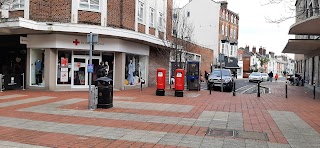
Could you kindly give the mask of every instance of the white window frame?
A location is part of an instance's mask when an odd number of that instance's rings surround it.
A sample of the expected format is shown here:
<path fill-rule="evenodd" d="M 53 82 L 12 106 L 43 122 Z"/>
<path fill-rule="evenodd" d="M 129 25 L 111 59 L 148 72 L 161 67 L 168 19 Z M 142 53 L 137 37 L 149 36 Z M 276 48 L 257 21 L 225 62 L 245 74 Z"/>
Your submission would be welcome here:
<path fill-rule="evenodd" d="M 237 32 L 235 28 L 234 33 L 234 37 L 236 40 L 237 36 Z"/>
<path fill-rule="evenodd" d="M 160 28 L 164 27 L 164 14 L 161 12 L 159 12 L 159 23 L 158 23 Z"/>
<path fill-rule="evenodd" d="M 233 38 L 233 29 L 231 29 L 230 32 L 230 37 Z"/>
<path fill-rule="evenodd" d="M 234 19 L 232 18 L 234 18 L 232 14 L 231 17 L 231 23 L 234 23 Z"/>
<path fill-rule="evenodd" d="M 222 25 L 222 35 L 224 35 L 224 27 L 226 26 Z"/>
<path fill-rule="evenodd" d="M 12 0 L 12 5 L 11 6 L 12 10 L 24 10 L 25 5 L 25 1 L 27 0 Z"/>
<path fill-rule="evenodd" d="M 225 35 L 228 36 L 229 36 L 228 33 L 228 26 L 225 26 Z"/>
<path fill-rule="evenodd" d="M 149 15 L 150 22 L 149 23 L 150 27 L 154 27 L 155 26 L 154 21 L 155 23 L 154 19 L 155 21 L 154 17 L 155 19 L 155 9 L 151 7 L 150 8 L 150 15 L 149 13 L 150 17 Z"/>
<path fill-rule="evenodd" d="M 224 54 L 225 50 L 224 49 L 224 43 L 222 43 L 221 53 Z"/>
<path fill-rule="evenodd" d="M 229 13 L 227 11 L 226 14 L 226 20 L 228 21 L 229 18 L 228 17 Z"/>
<path fill-rule="evenodd" d="M 96 12 L 101 12 L 101 0 L 80 0 L 79 3 L 79 10 L 91 11 Z M 98 1 L 98 4 L 92 4 L 92 1 Z M 85 6 L 86 5 L 88 6 Z M 95 8 L 96 7 L 98 8 Z"/>
<path fill-rule="evenodd" d="M 144 12 L 145 14 L 144 10 L 145 12 L 144 6 L 145 8 L 145 3 L 142 1 L 138 1 L 138 22 L 140 23 L 144 23 L 145 18 L 144 20 Z"/>

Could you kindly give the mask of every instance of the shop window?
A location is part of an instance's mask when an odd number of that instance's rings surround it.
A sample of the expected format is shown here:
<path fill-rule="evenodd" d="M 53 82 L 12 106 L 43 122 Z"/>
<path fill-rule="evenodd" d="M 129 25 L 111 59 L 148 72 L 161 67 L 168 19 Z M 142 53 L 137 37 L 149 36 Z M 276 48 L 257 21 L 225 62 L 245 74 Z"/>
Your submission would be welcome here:
<path fill-rule="evenodd" d="M 30 59 L 31 67 L 30 65 L 31 71 L 29 72 L 31 72 L 30 76 L 31 76 L 30 80 L 31 82 L 31 86 L 43 86 L 45 85 L 44 76 L 45 78 L 44 72 L 44 68 L 45 50 L 43 49 L 30 49 Z"/>
<path fill-rule="evenodd" d="M 71 57 L 72 55 L 72 51 L 67 51 L 59 50 L 58 53 L 58 57 L 57 62 L 58 60 L 57 67 L 57 84 L 71 84 L 71 75 L 72 61 Z"/>
<path fill-rule="evenodd" d="M 141 81 L 145 81 L 146 75 L 146 68 L 145 64 L 146 56 L 142 56 L 131 54 L 126 54 L 126 59 L 125 76 L 125 84 L 128 85 L 136 85 L 140 84 Z"/>

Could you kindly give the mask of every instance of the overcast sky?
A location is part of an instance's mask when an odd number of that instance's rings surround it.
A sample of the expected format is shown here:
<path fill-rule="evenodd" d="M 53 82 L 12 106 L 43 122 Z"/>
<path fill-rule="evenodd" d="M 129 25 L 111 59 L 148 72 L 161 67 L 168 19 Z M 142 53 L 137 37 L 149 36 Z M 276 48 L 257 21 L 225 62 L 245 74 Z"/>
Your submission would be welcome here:
<path fill-rule="evenodd" d="M 266 48 L 267 52 L 272 51 L 280 55 L 282 51 L 286 45 L 289 38 L 294 38 L 294 36 L 289 36 L 288 33 L 290 27 L 295 21 L 295 19 L 290 19 L 279 24 L 269 23 L 266 20 L 266 16 L 273 19 L 284 18 L 281 16 L 292 16 L 292 11 L 288 11 L 289 5 L 293 6 L 294 4 L 287 2 L 279 4 L 269 5 L 263 5 L 269 0 L 228 0 L 228 9 L 236 13 L 239 13 L 240 20 L 239 21 L 239 43 L 238 47 L 244 47 L 249 44 L 251 50 L 252 46 L 260 47 L 261 46 Z M 174 4 L 178 5 L 183 6 L 189 2 L 189 0 L 175 0 Z M 283 0 L 286 1 L 293 1 L 291 0 Z"/>

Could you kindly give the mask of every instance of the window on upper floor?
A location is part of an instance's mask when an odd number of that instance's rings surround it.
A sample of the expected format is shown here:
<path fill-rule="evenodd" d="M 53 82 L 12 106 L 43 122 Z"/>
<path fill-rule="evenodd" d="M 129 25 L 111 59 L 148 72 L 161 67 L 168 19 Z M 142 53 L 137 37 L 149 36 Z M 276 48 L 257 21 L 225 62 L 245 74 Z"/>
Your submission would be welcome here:
<path fill-rule="evenodd" d="M 154 8 L 150 7 L 150 27 L 154 27 Z"/>
<path fill-rule="evenodd" d="M 159 12 L 159 27 L 163 27 L 164 23 L 164 20 L 163 13 Z"/>
<path fill-rule="evenodd" d="M 223 36 L 224 34 L 224 25 L 222 25 L 221 30 L 222 28 L 221 33 Z"/>
<path fill-rule="evenodd" d="M 228 36 L 229 36 L 228 33 L 228 27 L 226 25 L 225 30 L 225 35 Z"/>
<path fill-rule="evenodd" d="M 229 16 L 229 13 L 227 11 L 226 13 L 226 19 L 228 22 L 229 17 L 228 19 Z"/>
<path fill-rule="evenodd" d="M 12 3 L 12 9 L 20 9 L 24 8 L 24 6 L 25 0 L 13 0 Z"/>
<path fill-rule="evenodd" d="M 231 20 L 230 18 L 232 24 L 233 22 L 234 24 L 234 18 L 232 14 L 231 16 Z"/>
<path fill-rule="evenodd" d="M 230 56 L 233 56 L 233 46 L 231 46 L 230 52 Z"/>
<path fill-rule="evenodd" d="M 82 8 L 88 10 L 99 11 L 100 9 L 100 0 L 80 0 L 80 8 Z"/>
<path fill-rule="evenodd" d="M 190 17 L 190 11 L 187 12 L 187 17 Z"/>
<path fill-rule="evenodd" d="M 222 13 L 223 15 L 223 19 L 225 19 L 225 11 L 223 9 Z"/>
<path fill-rule="evenodd" d="M 144 21 L 144 3 L 141 1 L 139 1 L 138 5 L 139 3 L 138 8 L 138 22 L 143 23 Z"/>
<path fill-rule="evenodd" d="M 230 36 L 232 39 L 233 35 L 233 29 L 231 29 L 230 32 Z"/>
<path fill-rule="evenodd" d="M 224 54 L 224 44 L 222 43 L 221 53 Z"/>
<path fill-rule="evenodd" d="M 235 29 L 234 31 L 234 37 L 236 40 L 237 37 L 237 33 Z"/>

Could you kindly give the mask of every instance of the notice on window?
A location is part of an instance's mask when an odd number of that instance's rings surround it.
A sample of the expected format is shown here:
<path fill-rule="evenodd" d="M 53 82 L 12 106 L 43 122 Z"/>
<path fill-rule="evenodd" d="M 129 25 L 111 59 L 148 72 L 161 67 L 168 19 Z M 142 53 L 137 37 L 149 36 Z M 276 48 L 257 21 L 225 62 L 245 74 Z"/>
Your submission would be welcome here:
<path fill-rule="evenodd" d="M 61 71 L 60 83 L 61 82 L 68 82 L 68 71 Z"/>
<path fill-rule="evenodd" d="M 68 68 L 61 68 L 61 71 L 66 72 L 68 72 Z"/>
<path fill-rule="evenodd" d="M 61 67 L 66 68 L 68 67 L 68 58 L 61 57 Z"/>
<path fill-rule="evenodd" d="M 80 63 L 79 62 L 75 62 L 74 65 L 74 71 L 79 71 L 80 65 Z"/>

